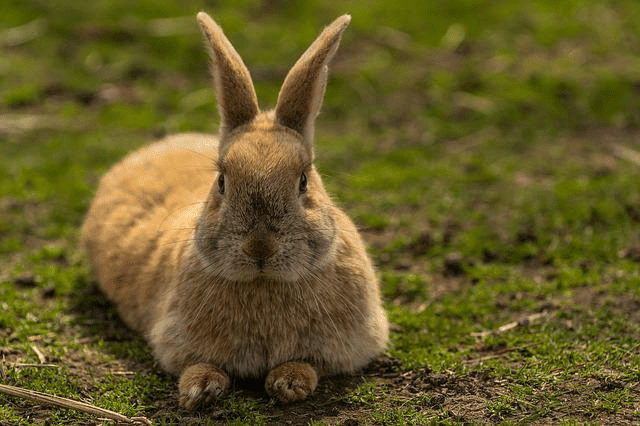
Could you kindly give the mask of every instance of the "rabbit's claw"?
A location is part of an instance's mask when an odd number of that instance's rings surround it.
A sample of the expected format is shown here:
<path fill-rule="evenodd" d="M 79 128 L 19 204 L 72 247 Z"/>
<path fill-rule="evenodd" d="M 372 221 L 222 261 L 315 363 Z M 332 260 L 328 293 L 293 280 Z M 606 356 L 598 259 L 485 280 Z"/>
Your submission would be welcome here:
<path fill-rule="evenodd" d="M 185 369 L 180 378 L 179 385 L 179 400 L 182 407 L 189 409 L 194 409 L 201 405 L 208 404 L 222 396 L 228 390 L 230 381 L 228 375 L 221 370 L 210 364 L 201 363 L 192 365 Z"/>
<path fill-rule="evenodd" d="M 318 376 L 314 368 L 308 363 L 292 361 L 282 364 L 270 371 L 265 382 L 265 388 L 268 394 L 279 399 L 280 402 L 287 403 L 306 399 L 316 388 L 318 380 Z"/>

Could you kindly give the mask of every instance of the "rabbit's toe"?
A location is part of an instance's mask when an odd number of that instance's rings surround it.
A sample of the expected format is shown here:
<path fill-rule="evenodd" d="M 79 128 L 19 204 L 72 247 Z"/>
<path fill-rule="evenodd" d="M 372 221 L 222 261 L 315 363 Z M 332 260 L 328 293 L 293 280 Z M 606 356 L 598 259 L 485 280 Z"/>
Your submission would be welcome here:
<path fill-rule="evenodd" d="M 318 376 L 314 368 L 308 363 L 291 361 L 280 365 L 269 372 L 265 382 L 265 388 L 268 394 L 273 397 L 277 397 L 281 402 L 286 403 L 302 400 L 308 397 L 316 388 L 318 381 Z"/>
<path fill-rule="evenodd" d="M 209 403 L 225 393 L 229 386 L 230 381 L 228 375 L 223 371 L 210 364 L 202 363 L 189 366 L 183 372 L 180 378 L 179 385 L 179 400 L 182 407 L 189 409 L 193 409 L 203 404 Z"/>

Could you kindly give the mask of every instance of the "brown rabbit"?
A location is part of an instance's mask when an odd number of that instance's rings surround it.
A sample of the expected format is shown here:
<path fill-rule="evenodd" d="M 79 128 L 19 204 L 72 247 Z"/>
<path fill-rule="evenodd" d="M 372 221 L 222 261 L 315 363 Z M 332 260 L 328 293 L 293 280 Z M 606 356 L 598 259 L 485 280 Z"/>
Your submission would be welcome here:
<path fill-rule="evenodd" d="M 196 16 L 211 49 L 213 74 L 221 118 L 220 135 L 180 134 L 131 153 L 104 176 L 83 225 L 83 240 L 101 286 L 127 324 L 145 336 L 162 368 L 178 376 L 180 405 L 191 408 L 220 396 L 228 389 L 231 377 L 266 377 L 266 391 L 284 402 L 304 399 L 315 390 L 319 374 L 349 373 L 369 362 L 384 349 L 388 338 L 388 323 L 381 305 L 377 280 L 362 241 L 353 223 L 330 199 L 313 164 L 313 127 L 323 99 L 329 63 L 351 18 L 345 14 L 328 26 L 292 68 L 285 80 L 274 111 L 260 112 L 248 70 L 218 25 L 203 11 Z"/>

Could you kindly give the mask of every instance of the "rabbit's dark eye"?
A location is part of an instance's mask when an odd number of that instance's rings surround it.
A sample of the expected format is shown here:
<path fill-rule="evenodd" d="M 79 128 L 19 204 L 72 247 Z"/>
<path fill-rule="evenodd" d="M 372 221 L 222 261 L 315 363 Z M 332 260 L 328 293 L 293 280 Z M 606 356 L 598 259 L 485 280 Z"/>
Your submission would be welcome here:
<path fill-rule="evenodd" d="M 301 194 L 306 192 L 307 190 L 307 177 L 305 173 L 303 172 L 301 175 L 299 185 L 299 193 Z"/>
<path fill-rule="evenodd" d="M 221 172 L 218 177 L 218 187 L 220 194 L 224 194 L 225 190 L 225 183 L 224 176 Z"/>

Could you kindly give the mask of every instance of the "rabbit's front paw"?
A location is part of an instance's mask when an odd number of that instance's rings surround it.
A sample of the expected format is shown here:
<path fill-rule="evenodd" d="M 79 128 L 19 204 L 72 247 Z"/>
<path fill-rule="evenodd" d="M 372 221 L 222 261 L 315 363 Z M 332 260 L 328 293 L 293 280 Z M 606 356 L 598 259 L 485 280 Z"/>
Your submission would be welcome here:
<path fill-rule="evenodd" d="M 308 363 L 291 361 L 282 364 L 270 371 L 266 378 L 265 387 L 267 393 L 273 397 L 277 397 L 281 402 L 286 403 L 302 400 L 306 398 L 315 390 L 318 382 L 318 376 L 314 368 Z"/>
<path fill-rule="evenodd" d="M 228 375 L 223 371 L 210 364 L 202 363 L 192 365 L 186 368 L 181 375 L 179 382 L 179 400 L 182 407 L 189 409 L 193 409 L 202 404 L 208 403 L 216 399 L 227 391 L 230 383 Z"/>

